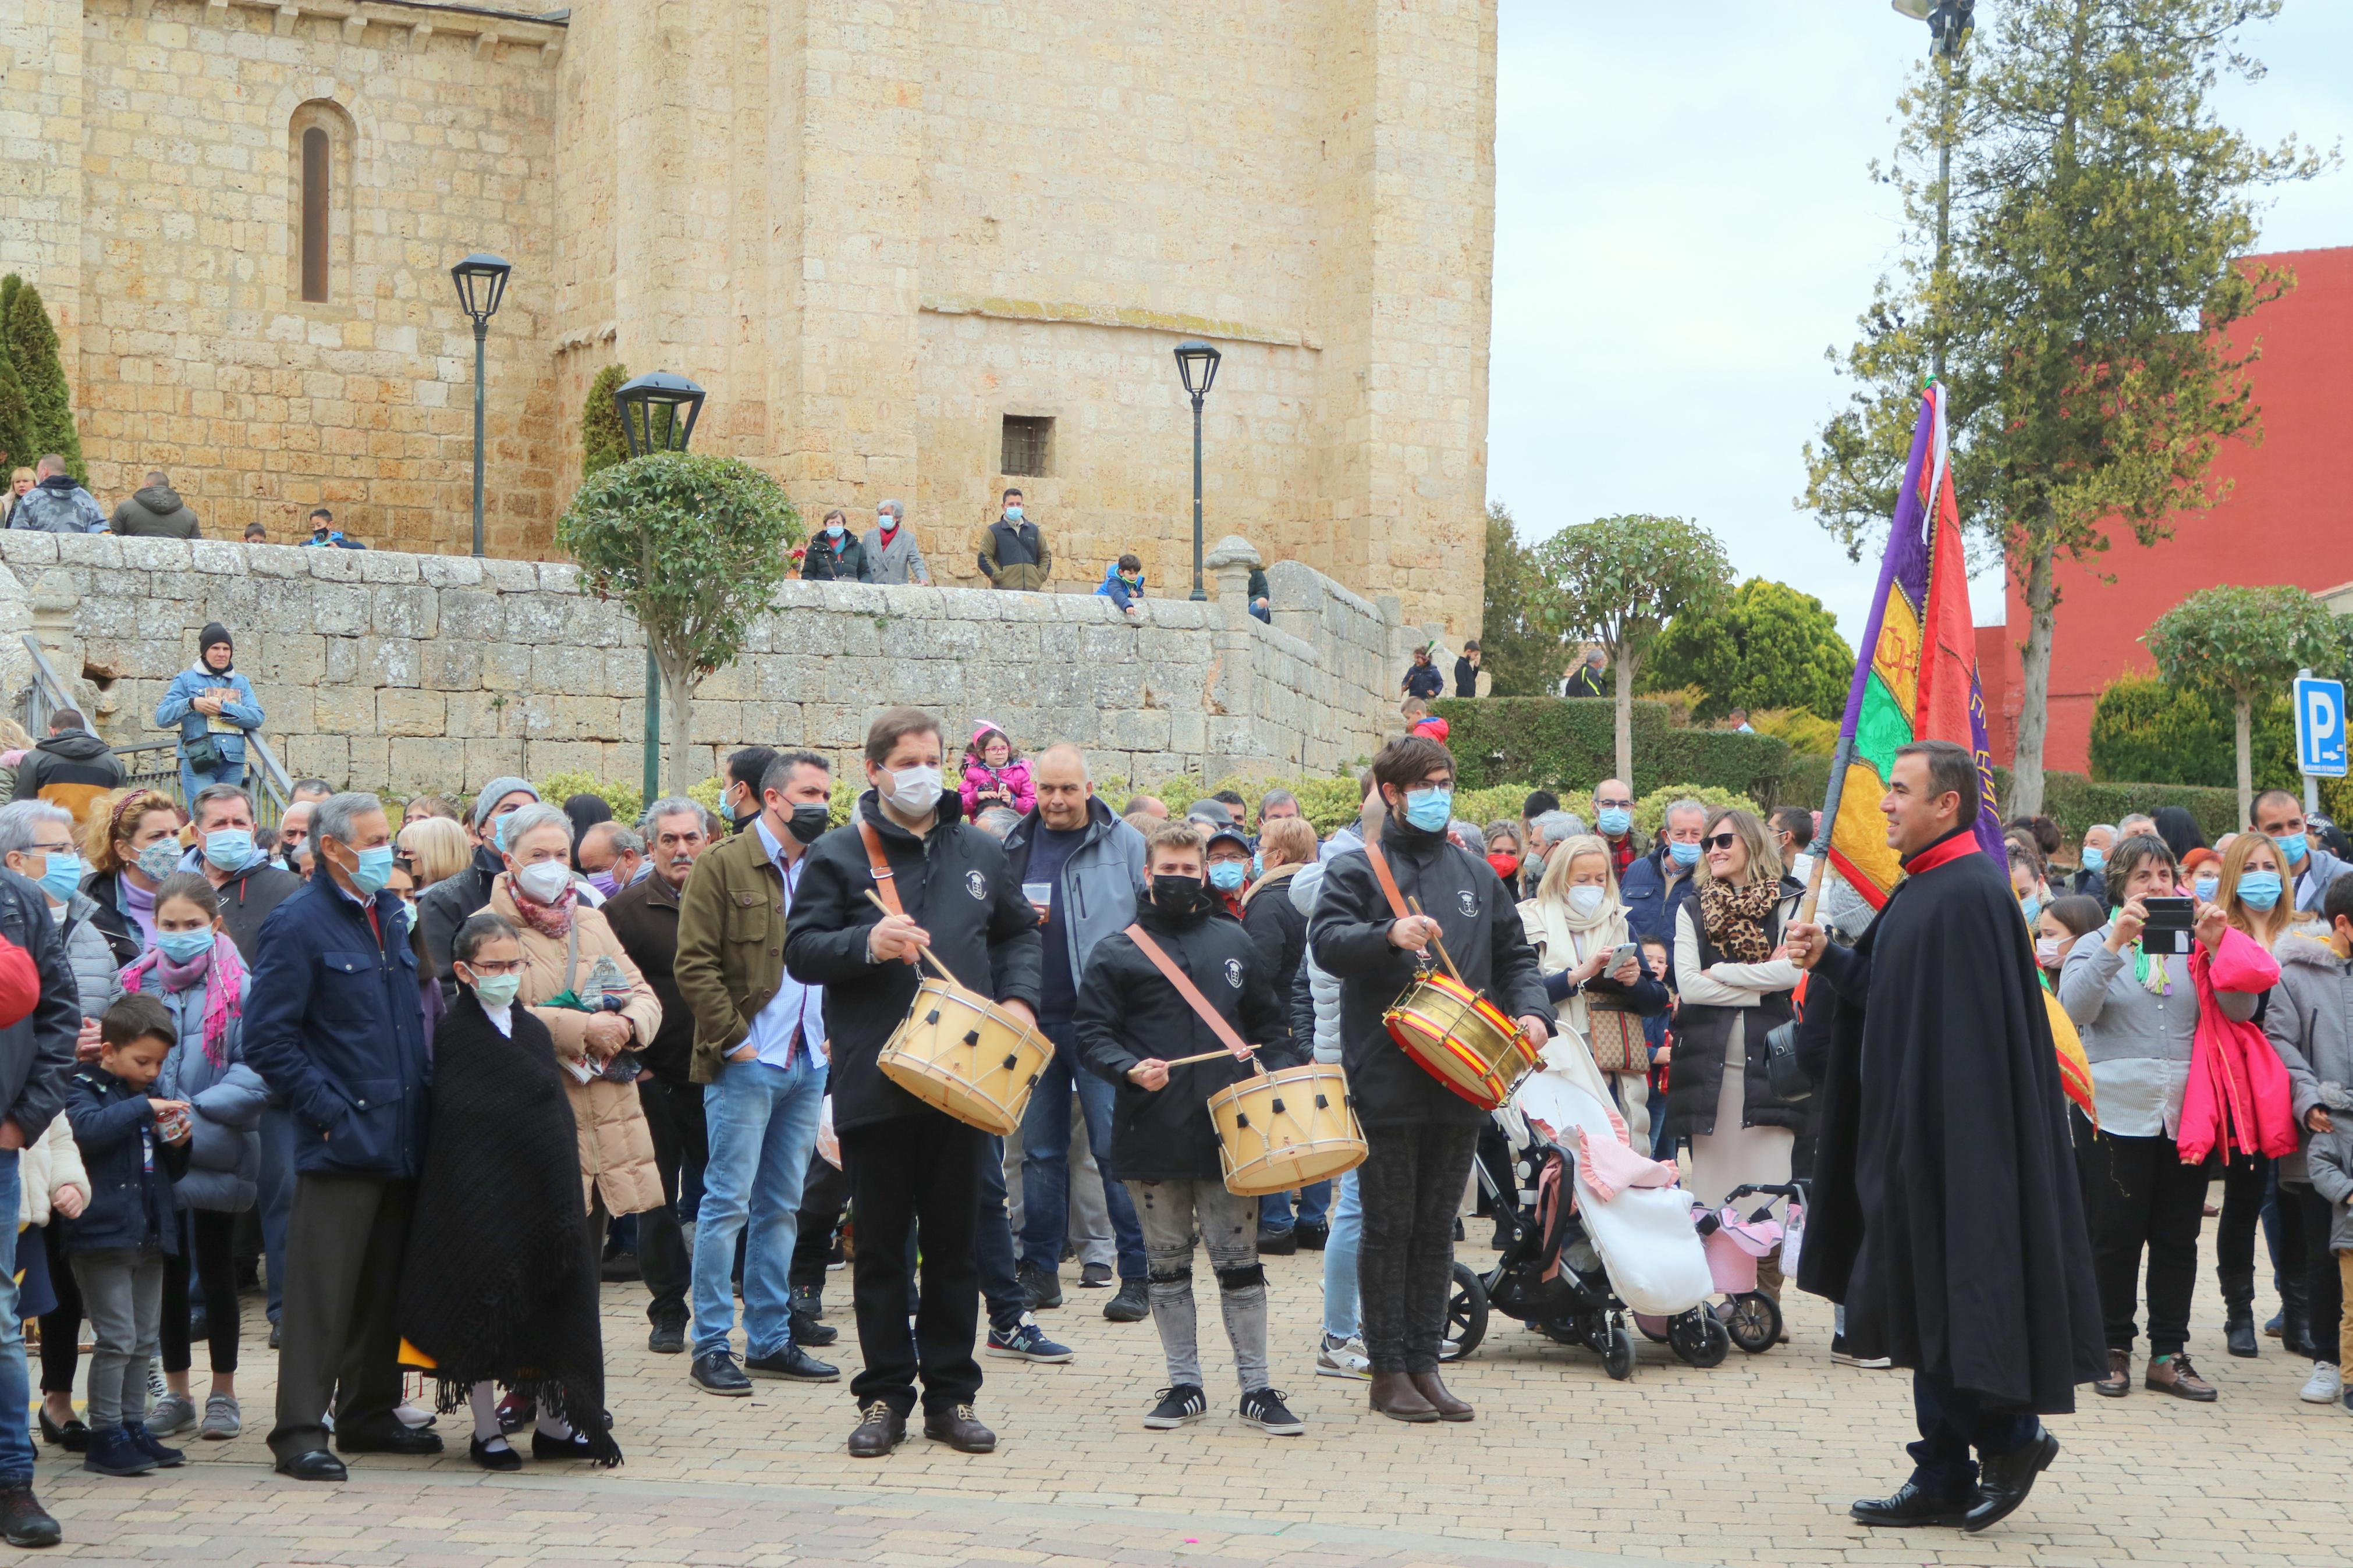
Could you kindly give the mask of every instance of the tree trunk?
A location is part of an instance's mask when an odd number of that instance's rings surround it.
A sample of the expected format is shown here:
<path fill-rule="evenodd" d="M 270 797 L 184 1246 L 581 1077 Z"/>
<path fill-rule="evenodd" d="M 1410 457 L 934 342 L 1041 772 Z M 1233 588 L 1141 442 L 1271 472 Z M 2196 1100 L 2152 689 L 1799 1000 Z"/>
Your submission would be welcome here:
<path fill-rule="evenodd" d="M 657 658 L 662 676 L 662 730 L 668 755 L 660 775 L 668 780 L 668 794 L 683 795 L 692 784 L 702 782 L 691 758 L 691 705 L 697 682 L 688 659 L 674 658 L 657 647 Z"/>
<path fill-rule="evenodd" d="M 2013 815 L 2041 815 L 2044 792 L 2044 752 L 2047 740 L 2050 673 L 2055 627 L 2054 551 L 2046 543 L 2036 548 L 2030 565 L 2025 596 L 2029 616 L 2028 634 L 2022 651 L 2021 708 L 2019 719 L 2010 811 Z"/>
<path fill-rule="evenodd" d="M 1613 651 L 1616 679 L 1614 739 L 1617 775 L 1639 799 L 1640 793 L 1633 769 L 1630 719 L 1635 656 L 1630 647 L 1622 646 Z"/>
<path fill-rule="evenodd" d="M 2251 702 L 2247 696 L 2241 693 L 2234 701 L 2234 728 L 2238 823 L 2251 823 L 2252 788 L 2251 765 Z"/>

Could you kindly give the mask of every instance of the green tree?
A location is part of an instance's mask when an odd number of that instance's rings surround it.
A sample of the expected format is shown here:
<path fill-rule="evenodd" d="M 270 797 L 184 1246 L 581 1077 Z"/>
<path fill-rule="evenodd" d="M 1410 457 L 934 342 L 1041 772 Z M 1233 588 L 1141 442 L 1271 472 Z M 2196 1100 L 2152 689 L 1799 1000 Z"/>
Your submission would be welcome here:
<path fill-rule="evenodd" d="M 2262 70 L 2234 42 L 2242 24 L 2275 15 L 2280 0 L 2004 0 L 1975 63 L 1950 64 L 1951 105 L 1925 66 L 1902 96 L 1896 163 L 1873 174 L 1897 187 L 1909 230 L 1904 261 L 1881 282 L 1841 365 L 1858 389 L 1806 451 L 1810 482 L 1802 500 L 1855 555 L 1893 513 L 1922 383 L 1939 347 L 1947 357 L 1953 472 L 1965 525 L 1983 548 L 2000 550 L 2027 602 L 2022 696 L 2011 810 L 2040 810 L 2060 561 L 2094 563 L 2120 531 L 2146 545 L 2165 537 L 2174 518 L 2211 508 L 2228 490 L 2210 468 L 2224 439 L 2260 439 L 2259 414 L 2243 374 L 2259 345 L 2228 330 L 2293 286 L 2288 272 L 2249 264 L 2261 187 L 2316 174 L 2327 163 L 2289 143 L 2258 149 L 2215 116 L 2212 91 L 2223 70 L 2253 80 Z M 1950 259 L 1935 261 L 1939 195 L 1950 196 Z M 1953 178 L 1940 189 L 1935 153 L 1949 127 Z"/>
<path fill-rule="evenodd" d="M 1818 598 L 1779 583 L 1751 577 L 1713 611 L 1681 616 L 1660 637 L 1642 673 L 1645 690 L 1696 686 L 1707 695 L 1693 716 L 1713 721 L 1737 708 L 1754 712 L 1779 709 L 1800 709 L 1834 721 L 1842 717 L 1856 658 Z"/>
<path fill-rule="evenodd" d="M 799 516 L 780 484 L 741 459 L 659 452 L 607 468 L 585 481 L 556 526 L 556 542 L 577 562 L 583 587 L 603 599 L 619 599 L 644 627 L 662 675 L 670 790 L 681 794 L 700 774 L 689 759 L 691 701 L 702 678 L 739 657 L 747 632 L 789 572 L 789 549 L 804 538 Z"/>
<path fill-rule="evenodd" d="M 2343 640 L 2327 608 L 2308 592 L 2290 586 L 2251 587 L 2225 585 L 2198 591 L 2158 618 L 2143 638 L 2165 679 L 2179 689 L 2212 690 L 2228 696 L 2233 710 L 2238 814 L 2242 824 L 2252 820 L 2252 710 L 2256 702 L 2286 689 L 2301 667 L 2330 671 L 2342 655 Z"/>
<path fill-rule="evenodd" d="M 629 378 L 626 366 L 612 363 L 600 370 L 590 384 L 582 413 L 583 480 L 628 459 L 628 453 L 623 424 L 614 399 L 615 393 Z"/>
<path fill-rule="evenodd" d="M 7 468 L 32 466 L 40 454 L 36 450 L 29 420 L 29 405 L 9 355 L 0 352 L 0 479 Z"/>
<path fill-rule="evenodd" d="M 10 300 L 5 324 L 6 343 L 27 406 L 23 424 L 35 457 L 52 453 L 61 456 L 76 483 L 87 484 L 87 476 L 70 406 L 68 383 L 60 359 L 58 339 L 36 287 L 22 283 Z"/>
<path fill-rule="evenodd" d="M 2091 776 L 2095 782 L 2162 784 L 2228 788 L 2233 784 L 2232 705 L 2226 695 L 2208 689 L 2179 689 L 2153 674 L 2126 673 L 2110 683 L 2096 699 L 2089 741 Z M 2292 709 L 2284 690 L 2258 696 L 2251 711 L 2251 781 L 2255 790 L 2298 787 Z"/>
<path fill-rule="evenodd" d="M 1532 696 L 1548 693 L 1561 660 L 1560 637 L 1545 626 L 1535 603 L 1536 577 L 1531 551 L 1518 541 L 1513 518 L 1503 502 L 1489 501 L 1486 521 L 1484 597 L 1481 632 L 1482 668 L 1490 674 L 1492 697 Z"/>
<path fill-rule="evenodd" d="M 1563 529 L 1534 552 L 1541 622 L 1563 640 L 1588 639 L 1602 646 L 1615 669 L 1615 756 L 1619 777 L 1633 787 L 1631 700 L 1642 662 L 1661 633 L 1680 615 L 1708 612 L 1721 600 L 1731 571 L 1721 543 L 1704 528 L 1679 518 L 1629 513 Z"/>

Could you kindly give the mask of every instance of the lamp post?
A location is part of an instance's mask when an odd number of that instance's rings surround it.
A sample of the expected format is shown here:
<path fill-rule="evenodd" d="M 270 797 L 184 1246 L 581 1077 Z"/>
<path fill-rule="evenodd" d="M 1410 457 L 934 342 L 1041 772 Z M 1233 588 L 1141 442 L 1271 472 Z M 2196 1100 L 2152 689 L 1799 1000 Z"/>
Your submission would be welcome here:
<path fill-rule="evenodd" d="M 1222 355 L 1215 346 L 1194 339 L 1181 343 L 1174 351 L 1183 384 L 1192 402 L 1194 432 L 1193 453 L 1193 580 L 1190 599 L 1199 602 L 1207 598 L 1203 579 L 1202 426 L 1203 403 L 1211 387 Z"/>
<path fill-rule="evenodd" d="M 1937 235 L 1935 276 L 1941 288 L 1949 261 L 1950 174 L 1953 132 L 1953 74 L 1967 40 L 1973 29 L 1976 0 L 1891 0 L 1892 9 L 1910 19 L 1926 23 L 1931 31 L 1932 49 L 1943 84 L 1938 129 Z M 1932 347 L 1934 376 L 1941 382 L 1945 370 L 1945 339 L 1940 310 Z"/>
<path fill-rule="evenodd" d="M 486 342 L 489 320 L 497 311 L 512 271 L 511 264 L 496 255 L 478 252 L 468 256 L 450 269 L 462 308 L 472 321 L 476 352 L 472 510 L 472 554 L 479 557 L 484 554 L 483 527 Z"/>
<path fill-rule="evenodd" d="M 662 371 L 632 378 L 615 391 L 615 405 L 632 459 L 658 451 L 685 452 L 705 396 L 703 389 L 687 378 Z M 658 796 L 660 756 L 660 686 L 659 667 L 649 633 L 646 665 L 646 724 L 642 779 L 644 799 L 649 805 Z"/>

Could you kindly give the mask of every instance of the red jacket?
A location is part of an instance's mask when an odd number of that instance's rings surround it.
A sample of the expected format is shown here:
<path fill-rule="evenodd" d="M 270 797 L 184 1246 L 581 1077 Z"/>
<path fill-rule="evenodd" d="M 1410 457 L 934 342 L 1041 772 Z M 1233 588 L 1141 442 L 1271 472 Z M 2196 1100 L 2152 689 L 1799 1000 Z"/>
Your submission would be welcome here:
<path fill-rule="evenodd" d="M 9 1027 L 29 1016 L 39 1001 L 40 988 L 37 967 L 29 952 L 0 934 L 0 1028 Z"/>
<path fill-rule="evenodd" d="M 2198 1018 L 2177 1143 L 2184 1164 L 2201 1164 L 2213 1151 L 2277 1156 L 2294 1152 L 2299 1142 L 2287 1070 L 2258 1026 L 2225 1017 L 2218 1003 L 2217 991 L 2258 994 L 2279 982 L 2279 964 L 2259 943 L 2234 928 L 2227 928 L 2217 952 L 2210 957 L 2202 944 L 2193 948 L 2189 965 L 2198 1000 Z"/>

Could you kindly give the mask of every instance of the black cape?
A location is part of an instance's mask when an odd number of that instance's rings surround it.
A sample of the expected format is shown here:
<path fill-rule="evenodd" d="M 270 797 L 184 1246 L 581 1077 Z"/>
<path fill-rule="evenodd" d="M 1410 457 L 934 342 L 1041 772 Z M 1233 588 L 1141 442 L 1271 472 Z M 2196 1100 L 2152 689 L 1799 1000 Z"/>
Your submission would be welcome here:
<path fill-rule="evenodd" d="M 511 1009 L 512 1039 L 494 1026 L 470 988 L 462 987 L 436 1035 L 429 1136 L 396 1314 L 402 1338 L 433 1361 L 443 1412 L 461 1407 L 472 1384 L 486 1381 L 536 1399 L 540 1410 L 560 1416 L 599 1446 L 596 1457 L 607 1465 L 620 1462 L 605 1415 L 597 1258 L 581 1196 L 575 1121 L 547 1027 L 520 1005 Z"/>
<path fill-rule="evenodd" d="M 2004 871 L 1974 847 L 1902 881 L 1855 949 L 1830 948 L 1809 984 L 1800 1050 L 1822 1097 L 1820 1146 L 1798 1277 L 1801 1289 L 1844 1303 L 1850 1349 L 1950 1379 L 1955 1387 L 2048 1415 L 2073 1410 L 2073 1385 L 2103 1375 L 2107 1366 L 2096 1290 L 2054 1049 L 2028 934 Z M 1948 838 L 1914 859 L 1932 863 Z"/>

